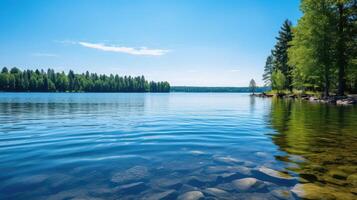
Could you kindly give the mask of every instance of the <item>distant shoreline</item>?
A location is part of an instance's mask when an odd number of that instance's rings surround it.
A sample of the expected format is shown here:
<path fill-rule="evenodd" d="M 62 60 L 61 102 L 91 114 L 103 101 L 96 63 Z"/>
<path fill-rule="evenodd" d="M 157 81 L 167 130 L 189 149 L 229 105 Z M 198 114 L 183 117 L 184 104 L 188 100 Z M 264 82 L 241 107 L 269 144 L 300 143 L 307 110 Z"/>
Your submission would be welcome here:
<path fill-rule="evenodd" d="M 250 88 L 248 87 L 224 87 L 216 86 L 212 87 L 206 86 L 171 86 L 170 91 L 166 92 L 153 92 L 147 91 L 143 92 L 133 91 L 126 91 L 128 92 L 123 91 L 117 92 L 104 91 L 102 92 L 96 91 L 90 92 L 92 91 L 66 91 L 68 92 L 60 91 L 0 91 L 0 92 L 9 93 L 7 92 L 19 93 L 23 92 L 24 93 L 170 93 L 168 92 L 175 93 L 251 93 Z M 257 87 L 255 92 L 260 93 L 270 91 L 271 87 Z"/>
<path fill-rule="evenodd" d="M 171 92 L 181 92 L 194 93 L 192 92 L 201 93 L 199 92 L 206 93 L 250 93 L 251 91 L 252 90 L 248 87 L 217 87 L 199 86 L 171 86 L 170 91 Z M 255 91 L 255 92 L 260 93 L 269 91 L 272 89 L 269 87 L 257 87 Z"/>

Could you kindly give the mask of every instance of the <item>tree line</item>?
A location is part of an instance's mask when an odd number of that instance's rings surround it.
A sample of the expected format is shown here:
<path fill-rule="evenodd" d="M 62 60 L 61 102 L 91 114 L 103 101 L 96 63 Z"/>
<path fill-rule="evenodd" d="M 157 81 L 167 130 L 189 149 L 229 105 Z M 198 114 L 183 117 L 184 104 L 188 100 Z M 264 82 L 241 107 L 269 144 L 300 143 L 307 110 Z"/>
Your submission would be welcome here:
<path fill-rule="evenodd" d="M 300 7 L 303 15 L 299 20 L 296 26 L 292 26 L 292 23 L 288 19 L 284 22 L 276 39 L 277 41 L 271 53 L 267 58 L 264 70 L 263 79 L 266 85 L 273 86 L 271 88 L 279 91 L 288 90 L 292 92 L 293 90 L 322 92 L 325 97 L 329 96 L 331 92 L 341 96 L 347 93 L 357 93 L 357 87 L 357 0 L 302 0 Z"/>
<path fill-rule="evenodd" d="M 81 74 L 77 74 L 71 69 L 67 74 L 64 72 L 56 72 L 52 69 L 48 69 L 47 71 L 37 69 L 35 70 L 21 70 L 15 67 L 10 69 L 4 67 L 0 74 L 0 91 L 23 92 L 23 91 L 38 92 L 170 92 L 170 84 L 167 82 L 160 82 L 148 81 L 142 76 L 133 77 L 129 76 L 109 75 L 85 72 Z"/>
<path fill-rule="evenodd" d="M 190 86 L 172 86 L 171 89 L 172 92 L 191 92 L 195 93 L 199 92 L 206 93 L 221 93 L 219 92 L 226 93 L 245 93 L 252 92 L 252 88 L 248 87 L 218 87 Z M 256 92 L 265 92 L 269 90 L 271 88 L 269 87 L 255 87 L 254 90 Z"/>

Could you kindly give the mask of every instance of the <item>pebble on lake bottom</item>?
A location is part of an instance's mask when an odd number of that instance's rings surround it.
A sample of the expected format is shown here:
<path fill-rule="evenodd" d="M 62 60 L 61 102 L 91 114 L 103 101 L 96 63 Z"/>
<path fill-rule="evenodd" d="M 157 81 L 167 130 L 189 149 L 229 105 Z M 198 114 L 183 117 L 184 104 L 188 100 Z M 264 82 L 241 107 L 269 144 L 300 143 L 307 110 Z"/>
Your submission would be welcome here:
<path fill-rule="evenodd" d="M 198 191 L 189 191 L 191 192 L 187 192 L 181 195 L 176 199 L 180 200 L 200 200 L 204 198 L 204 196 L 202 192 Z"/>

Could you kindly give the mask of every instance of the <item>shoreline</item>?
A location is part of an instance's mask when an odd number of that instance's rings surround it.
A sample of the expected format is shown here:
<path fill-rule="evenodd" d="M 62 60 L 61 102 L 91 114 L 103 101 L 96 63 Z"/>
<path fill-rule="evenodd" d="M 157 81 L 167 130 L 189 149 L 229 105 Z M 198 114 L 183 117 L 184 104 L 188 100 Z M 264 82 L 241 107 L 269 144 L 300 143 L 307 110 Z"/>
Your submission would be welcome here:
<path fill-rule="evenodd" d="M 357 94 L 352 94 L 344 96 L 338 96 L 334 95 L 327 97 L 318 97 L 314 95 L 310 94 L 276 94 L 278 93 L 272 94 L 268 94 L 264 92 L 262 93 L 251 94 L 251 96 L 259 97 L 264 98 L 273 98 L 292 99 L 298 99 L 308 101 L 314 103 L 325 103 L 337 105 L 356 105 L 357 103 Z"/>

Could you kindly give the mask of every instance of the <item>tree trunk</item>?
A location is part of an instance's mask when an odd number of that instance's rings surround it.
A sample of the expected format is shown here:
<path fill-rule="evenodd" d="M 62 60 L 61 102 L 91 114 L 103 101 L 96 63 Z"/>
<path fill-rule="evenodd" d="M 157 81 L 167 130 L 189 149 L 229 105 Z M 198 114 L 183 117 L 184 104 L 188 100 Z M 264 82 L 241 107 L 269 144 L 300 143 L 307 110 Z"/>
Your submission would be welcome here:
<path fill-rule="evenodd" d="M 322 96 L 327 97 L 329 96 L 329 94 L 330 81 L 329 76 L 329 68 L 326 64 L 325 66 L 325 72 L 324 77 L 325 81 L 324 86 L 324 95 Z"/>
<path fill-rule="evenodd" d="M 344 28 L 346 24 L 346 20 L 344 14 L 344 7 L 343 3 L 339 3 L 337 7 L 338 7 L 339 20 L 338 23 L 338 36 L 337 51 L 337 55 L 338 75 L 338 95 L 343 96 L 345 91 L 345 68 L 347 64 L 346 57 L 346 49 L 344 32 Z"/>

